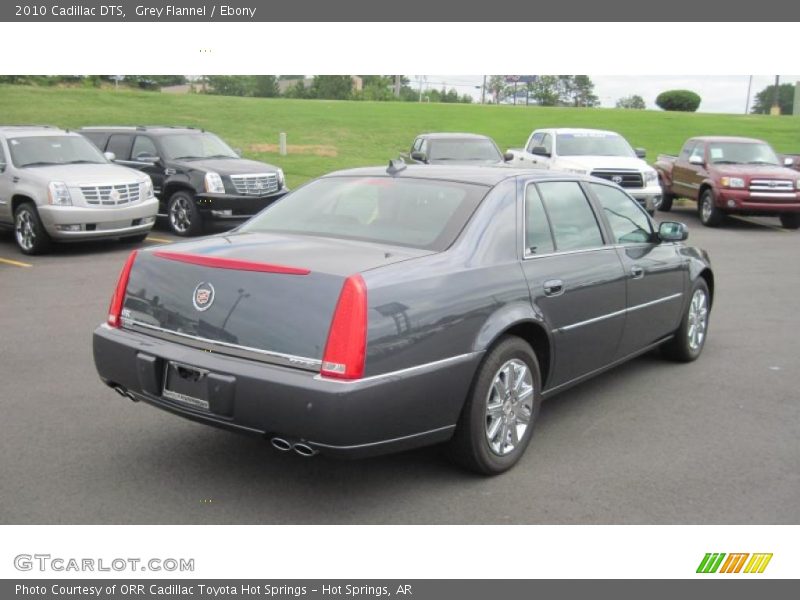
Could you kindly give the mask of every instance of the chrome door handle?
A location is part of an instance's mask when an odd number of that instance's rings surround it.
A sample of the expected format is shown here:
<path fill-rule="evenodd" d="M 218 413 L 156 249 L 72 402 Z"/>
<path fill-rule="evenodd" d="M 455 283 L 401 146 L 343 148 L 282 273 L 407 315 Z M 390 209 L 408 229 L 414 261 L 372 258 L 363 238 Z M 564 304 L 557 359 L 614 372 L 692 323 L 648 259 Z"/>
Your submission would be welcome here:
<path fill-rule="evenodd" d="M 562 294 L 564 290 L 563 280 L 549 280 L 544 283 L 544 289 L 545 295 L 550 296 L 557 296 Z"/>
<path fill-rule="evenodd" d="M 630 269 L 631 278 L 636 279 L 641 279 L 644 275 L 644 270 L 641 266 L 635 265 Z"/>

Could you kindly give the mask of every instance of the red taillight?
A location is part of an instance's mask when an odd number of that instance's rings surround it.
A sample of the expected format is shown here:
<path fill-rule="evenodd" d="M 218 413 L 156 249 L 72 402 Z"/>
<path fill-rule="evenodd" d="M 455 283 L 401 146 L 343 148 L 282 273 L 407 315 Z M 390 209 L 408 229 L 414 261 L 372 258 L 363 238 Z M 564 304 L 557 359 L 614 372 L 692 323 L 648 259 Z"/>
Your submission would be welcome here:
<path fill-rule="evenodd" d="M 129 255 L 121 271 L 109 308 L 107 322 L 112 327 L 120 327 L 121 323 L 121 314 L 126 290 L 131 269 L 137 256 L 137 251 L 133 250 Z"/>
<path fill-rule="evenodd" d="M 346 279 L 342 288 L 332 320 L 322 361 L 321 376 L 344 379 L 357 379 L 363 376 L 366 353 L 367 323 L 367 288 L 361 275 L 353 275 Z"/>

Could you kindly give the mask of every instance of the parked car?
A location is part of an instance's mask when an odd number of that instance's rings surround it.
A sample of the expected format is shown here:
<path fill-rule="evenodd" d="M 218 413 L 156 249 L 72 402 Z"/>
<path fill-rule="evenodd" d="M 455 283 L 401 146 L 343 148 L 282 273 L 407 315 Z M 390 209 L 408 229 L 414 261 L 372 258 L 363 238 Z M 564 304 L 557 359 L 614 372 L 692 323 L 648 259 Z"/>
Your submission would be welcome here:
<path fill-rule="evenodd" d="M 427 133 L 416 137 L 408 154 L 402 157 L 408 162 L 420 164 L 475 165 L 501 165 L 512 158 L 510 154 L 502 154 L 496 143 L 489 137 L 481 135 L 468 133 Z"/>
<path fill-rule="evenodd" d="M 15 126 L 0 126 L 0 226 L 13 229 L 18 247 L 24 254 L 38 254 L 46 252 L 54 241 L 69 241 L 112 238 L 135 242 L 144 241 L 155 222 L 158 203 L 153 194 L 153 188 L 149 178 L 135 170 L 115 165 L 86 139 L 76 133 L 48 126 Z"/>
<path fill-rule="evenodd" d="M 555 129 L 538 129 L 532 132 L 524 148 L 508 149 L 511 156 L 510 164 L 517 167 L 556 170 L 593 176 L 612 181 L 624 189 L 642 204 L 652 216 L 660 204 L 662 192 L 656 171 L 645 162 L 646 152 L 642 149 L 634 150 L 624 137 L 615 132 L 595 129 L 577 129 L 559 128 Z"/>
<path fill-rule="evenodd" d="M 192 236 L 202 233 L 205 220 L 230 221 L 237 224 L 249 218 L 287 192 L 283 171 L 272 165 L 242 158 L 221 139 L 212 133 L 195 128 L 154 126 L 132 127 L 85 127 L 79 131 L 97 145 L 100 149 L 113 154 L 117 163 L 136 168 L 148 174 L 152 179 L 159 202 L 159 216 L 167 217 L 171 230 L 179 236 Z"/>
<path fill-rule="evenodd" d="M 697 137 L 687 140 L 678 156 L 661 154 L 655 164 L 664 192 L 661 210 L 669 211 L 675 197 L 684 197 L 696 201 L 701 222 L 708 227 L 718 226 L 726 214 L 779 216 L 783 226 L 792 230 L 800 227 L 800 175 L 783 164 L 769 144 L 761 140 L 737 137 Z"/>
<path fill-rule="evenodd" d="M 527 447 L 543 399 L 659 345 L 670 357 L 689 362 L 699 357 L 705 343 L 715 281 L 705 252 L 685 245 L 687 228 L 669 221 L 657 226 L 629 194 L 605 180 L 576 175 L 494 167 L 407 166 L 394 164 L 389 168 L 363 168 L 334 173 L 305 184 L 231 233 L 132 253 L 123 267 L 105 323 L 94 331 L 94 360 L 101 379 L 121 394 L 197 421 L 266 437 L 278 450 L 361 457 L 447 441 L 454 458 L 475 471 L 493 475 L 513 466 Z"/>

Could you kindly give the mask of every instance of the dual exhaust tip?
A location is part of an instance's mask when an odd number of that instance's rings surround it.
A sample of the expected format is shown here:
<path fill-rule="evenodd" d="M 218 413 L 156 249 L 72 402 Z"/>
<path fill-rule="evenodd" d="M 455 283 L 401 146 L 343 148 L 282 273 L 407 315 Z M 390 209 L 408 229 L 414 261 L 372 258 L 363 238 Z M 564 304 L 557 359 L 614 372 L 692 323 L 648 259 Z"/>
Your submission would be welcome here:
<path fill-rule="evenodd" d="M 121 386 L 116 386 L 112 387 L 118 394 L 135 402 L 139 401 L 133 394 Z"/>
<path fill-rule="evenodd" d="M 307 458 L 314 456 L 319 452 L 312 447 L 302 442 L 293 442 L 280 437 L 273 437 L 270 441 L 274 448 L 282 452 L 286 452 L 293 450 L 299 455 Z"/>

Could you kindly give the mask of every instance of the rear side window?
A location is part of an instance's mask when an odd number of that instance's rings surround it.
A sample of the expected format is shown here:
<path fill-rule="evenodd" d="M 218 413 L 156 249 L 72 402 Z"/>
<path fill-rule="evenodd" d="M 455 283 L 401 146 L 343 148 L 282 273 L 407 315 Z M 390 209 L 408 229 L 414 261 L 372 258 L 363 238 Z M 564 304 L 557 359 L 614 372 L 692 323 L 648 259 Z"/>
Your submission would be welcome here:
<path fill-rule="evenodd" d="M 618 189 L 603 184 L 590 184 L 593 192 L 598 198 L 613 232 L 616 243 L 625 244 L 647 243 L 651 241 L 653 232 L 649 220 L 637 202 Z"/>
<path fill-rule="evenodd" d="M 526 241 L 526 252 L 532 254 L 542 254 L 553 252 L 555 248 L 549 224 L 536 186 L 532 185 L 528 185 L 526 190 L 525 209 Z"/>
<path fill-rule="evenodd" d="M 598 247 L 603 245 L 602 234 L 596 218 L 587 198 L 578 182 L 547 182 L 538 184 L 539 189 L 551 226 L 557 251 L 575 250 Z"/>
<path fill-rule="evenodd" d="M 117 159 L 122 160 L 128 160 L 130 157 L 130 152 L 132 140 L 132 136 L 129 134 L 114 134 L 109 137 L 106 151 L 114 153 Z"/>
<path fill-rule="evenodd" d="M 423 179 L 379 177 L 333 177 L 316 180 L 302 187 L 275 203 L 241 227 L 240 231 L 278 232 L 357 240 L 441 251 L 448 247 L 455 239 L 490 188 L 484 186 L 455 182 Z"/>

